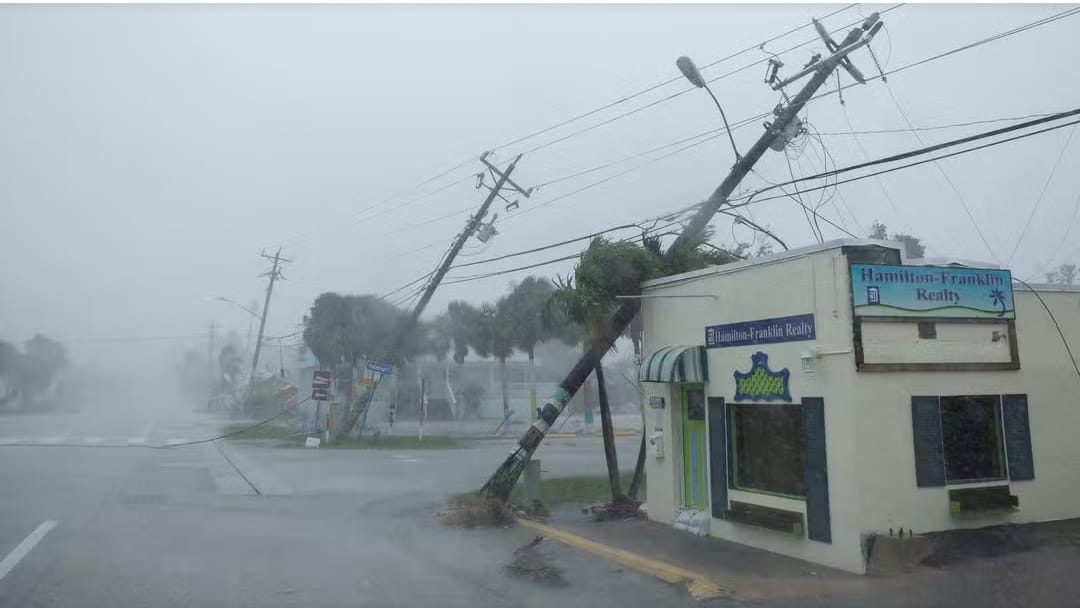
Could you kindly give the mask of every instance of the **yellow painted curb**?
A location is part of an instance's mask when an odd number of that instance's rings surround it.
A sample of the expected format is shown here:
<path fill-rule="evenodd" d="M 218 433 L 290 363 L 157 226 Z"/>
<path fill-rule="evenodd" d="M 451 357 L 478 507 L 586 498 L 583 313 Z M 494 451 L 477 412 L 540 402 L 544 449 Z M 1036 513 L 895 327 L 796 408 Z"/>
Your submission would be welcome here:
<path fill-rule="evenodd" d="M 703 575 L 666 563 L 644 557 L 640 555 L 599 543 L 571 533 L 526 519 L 519 519 L 517 523 L 541 536 L 553 539 L 575 548 L 620 564 L 670 583 L 686 583 L 688 591 L 695 600 L 711 599 L 728 595 L 721 587 Z"/>
<path fill-rule="evenodd" d="M 569 439 L 578 438 L 577 434 L 571 433 L 549 433 L 544 437 L 555 439 Z"/>
<path fill-rule="evenodd" d="M 634 436 L 639 434 L 639 432 L 635 430 L 629 429 L 615 429 L 614 434 L 616 436 Z"/>

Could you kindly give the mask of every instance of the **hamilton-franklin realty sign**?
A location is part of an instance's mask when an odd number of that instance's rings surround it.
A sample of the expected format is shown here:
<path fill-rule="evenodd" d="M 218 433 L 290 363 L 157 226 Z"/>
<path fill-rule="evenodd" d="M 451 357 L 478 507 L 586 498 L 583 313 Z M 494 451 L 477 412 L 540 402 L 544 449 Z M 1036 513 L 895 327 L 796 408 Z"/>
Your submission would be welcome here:
<path fill-rule="evenodd" d="M 872 265 L 853 263 L 850 268 L 854 312 L 856 316 L 919 317 L 988 318 L 1015 318 L 1011 273 L 1007 270 L 956 267 Z"/>
<path fill-rule="evenodd" d="M 716 348 L 811 340 L 816 339 L 816 328 L 813 314 L 798 315 L 711 326 L 705 327 L 705 348 Z"/>

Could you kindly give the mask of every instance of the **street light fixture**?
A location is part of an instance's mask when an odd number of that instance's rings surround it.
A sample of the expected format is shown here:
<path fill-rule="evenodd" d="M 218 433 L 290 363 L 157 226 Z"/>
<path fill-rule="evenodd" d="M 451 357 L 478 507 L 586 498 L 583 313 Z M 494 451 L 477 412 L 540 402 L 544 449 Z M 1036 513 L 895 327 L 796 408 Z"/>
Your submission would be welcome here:
<path fill-rule="evenodd" d="M 735 144 L 732 133 L 724 112 L 717 98 L 702 76 L 691 58 L 687 56 L 681 56 L 676 61 L 676 65 L 687 80 L 696 87 L 705 89 L 713 100 L 720 113 L 737 162 L 742 158 Z"/>
<path fill-rule="evenodd" d="M 237 302 L 227 298 L 221 297 L 216 297 L 215 300 L 232 304 L 237 307 L 246 312 L 253 317 L 261 320 L 261 316 L 253 311 L 242 305 Z"/>

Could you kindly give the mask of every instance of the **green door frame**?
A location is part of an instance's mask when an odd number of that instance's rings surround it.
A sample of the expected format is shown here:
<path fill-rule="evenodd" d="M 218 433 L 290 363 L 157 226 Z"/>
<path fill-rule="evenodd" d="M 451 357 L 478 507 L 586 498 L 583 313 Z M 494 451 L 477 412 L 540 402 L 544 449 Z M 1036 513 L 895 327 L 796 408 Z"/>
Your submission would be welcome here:
<path fill-rule="evenodd" d="M 701 511 L 706 510 L 708 500 L 707 439 L 706 398 L 703 384 L 686 384 L 679 387 L 681 406 L 683 485 L 683 505 L 688 508 Z M 700 392 L 700 403 L 695 407 L 694 415 L 691 419 L 689 392 Z"/>

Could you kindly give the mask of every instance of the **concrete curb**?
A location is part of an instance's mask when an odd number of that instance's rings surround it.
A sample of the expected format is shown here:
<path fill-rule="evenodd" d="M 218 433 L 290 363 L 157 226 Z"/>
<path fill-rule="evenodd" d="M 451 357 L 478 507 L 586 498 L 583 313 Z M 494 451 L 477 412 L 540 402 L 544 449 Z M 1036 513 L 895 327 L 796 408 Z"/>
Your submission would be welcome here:
<path fill-rule="evenodd" d="M 730 592 L 725 590 L 702 574 L 690 571 L 671 564 L 647 558 L 643 556 L 596 542 L 566 531 L 539 523 L 531 520 L 519 519 L 518 523 L 523 527 L 539 535 L 556 540 L 566 545 L 609 560 L 669 583 L 685 583 L 690 594 L 696 601 L 730 596 Z"/>

